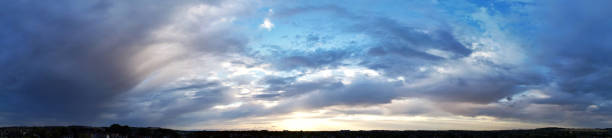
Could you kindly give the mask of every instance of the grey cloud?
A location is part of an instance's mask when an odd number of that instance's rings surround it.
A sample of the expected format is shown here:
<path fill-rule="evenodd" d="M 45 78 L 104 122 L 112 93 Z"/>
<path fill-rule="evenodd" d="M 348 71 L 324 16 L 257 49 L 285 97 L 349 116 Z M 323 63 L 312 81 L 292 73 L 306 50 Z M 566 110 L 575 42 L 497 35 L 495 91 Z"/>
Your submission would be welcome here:
<path fill-rule="evenodd" d="M 266 88 L 266 91 L 279 91 L 286 87 L 292 83 L 296 80 L 296 77 L 285 77 L 271 76 L 267 76 L 258 82 L 263 85 L 268 85 L 268 88 Z"/>
<path fill-rule="evenodd" d="M 390 103 L 392 99 L 397 98 L 399 94 L 396 88 L 391 84 L 363 78 L 357 80 L 354 82 L 346 85 L 331 79 L 320 80 L 315 82 L 295 82 L 284 87 L 283 86 L 284 93 L 277 93 L 256 95 L 255 98 L 262 98 L 266 100 L 279 101 L 280 103 L 276 106 L 270 108 L 266 108 L 259 104 L 246 104 L 234 109 L 229 110 L 222 113 L 214 118 L 240 118 L 252 116 L 262 116 L 284 114 L 295 111 L 310 110 L 339 105 L 352 106 L 365 106 Z M 345 111 L 337 111 L 341 112 Z"/>
<path fill-rule="evenodd" d="M 292 101 L 280 107 L 285 108 L 307 109 L 325 107 L 335 105 L 368 105 L 388 103 L 393 99 L 397 98 L 400 96 L 396 88 L 395 84 L 361 78 L 356 80 L 350 84 L 344 84 L 339 81 L 332 79 L 323 79 L 312 82 L 294 82 L 290 84 L 286 84 L 276 90 L 286 91 L 282 93 L 277 93 L 273 96 L 282 97 L 282 102 Z"/>
<path fill-rule="evenodd" d="M 547 9 L 541 11 L 545 23 L 537 40 L 539 45 L 536 49 L 539 53 L 539 61 L 543 64 L 547 65 L 552 71 L 552 79 L 559 84 L 564 91 L 572 93 L 581 93 L 585 94 L 590 93 L 610 98 L 612 98 L 610 91 L 612 87 L 608 82 L 612 81 L 612 64 L 609 60 L 611 57 L 609 53 L 612 52 L 612 25 L 612 19 L 608 18 L 612 15 L 612 10 L 606 6 L 612 3 L 608 1 L 598 1 L 582 2 L 564 1 L 560 2 L 552 1 L 541 2 L 548 5 Z"/>
<path fill-rule="evenodd" d="M 438 101 L 446 101 L 463 102 L 485 104 L 495 102 L 501 99 L 523 91 L 529 88 L 528 86 L 538 84 L 540 83 L 536 80 L 521 79 L 525 77 L 518 75 L 513 77 L 511 73 L 507 73 L 496 75 L 470 74 L 468 73 L 461 76 L 453 77 L 449 77 L 444 81 L 439 82 L 435 84 L 417 88 L 413 90 L 415 96 L 424 97 Z"/>
<path fill-rule="evenodd" d="M 286 85 L 296 80 L 296 77 L 286 77 L 270 76 L 266 76 L 268 77 L 264 77 L 264 78 L 261 82 L 262 84 L 279 85 Z"/>
<path fill-rule="evenodd" d="M 208 54 L 215 54 L 222 55 L 228 53 L 240 53 L 244 52 L 245 46 L 247 44 L 248 40 L 245 36 L 239 35 L 238 30 L 229 29 L 227 30 L 221 30 L 214 32 L 208 32 L 204 33 L 200 32 L 191 32 L 195 34 L 191 37 L 194 37 L 192 41 L 189 41 L 189 45 L 193 47 L 190 47 L 197 50 L 195 51 L 200 51 L 204 52 Z M 199 29 L 190 28 L 193 30 L 197 30 Z M 188 29 L 184 31 L 189 31 Z"/>
<path fill-rule="evenodd" d="M 1 124 L 11 125 L 15 124 L 24 125 L 38 123 L 62 125 L 90 124 L 109 123 L 99 117 L 102 113 L 110 111 L 112 106 L 119 96 L 130 90 L 140 83 L 150 74 L 175 59 L 171 58 L 147 61 L 136 61 L 138 54 L 150 44 L 155 42 L 147 38 L 154 30 L 168 23 L 172 14 L 179 8 L 197 1 L 182 1 L 178 2 L 160 1 L 81 1 L 77 2 L 69 1 L 5 1 L 1 2 L 0 33 L 0 42 L 3 46 L 0 50 L 0 88 L 0 117 L 10 121 Z M 242 41 L 235 41 L 235 45 L 243 45 Z M 204 103 L 212 99 L 206 99 L 200 102 Z"/>
<path fill-rule="evenodd" d="M 278 99 L 279 95 L 280 96 L 282 95 L 275 93 L 269 93 L 267 94 L 261 94 L 255 95 L 254 99 L 255 98 L 266 99 L 271 99 L 273 100 Z"/>
<path fill-rule="evenodd" d="M 363 32 L 375 39 L 378 43 L 368 48 L 367 55 L 360 64 L 370 68 L 385 71 L 386 75 L 392 76 L 401 75 L 409 75 L 414 72 L 418 67 L 430 65 L 434 65 L 451 60 L 465 57 L 470 55 L 472 51 L 459 42 L 451 33 L 450 31 L 441 29 L 439 30 L 421 29 L 403 25 L 395 20 L 384 18 L 374 18 L 365 23 L 355 25 L 349 30 L 352 32 Z M 450 57 L 444 57 L 440 55 L 435 55 L 427 51 L 436 50 L 448 52 Z"/>
<path fill-rule="evenodd" d="M 312 34 L 310 34 L 306 36 L 306 41 L 311 42 L 318 42 L 320 38 L 319 37 L 319 36 Z"/>
<path fill-rule="evenodd" d="M 193 119 L 183 117 L 194 112 L 203 111 L 207 110 L 216 105 L 225 104 L 233 100 L 228 88 L 219 84 L 219 82 L 211 81 L 185 80 L 186 81 L 179 82 L 177 87 L 173 86 L 162 90 L 142 93 L 126 94 L 125 96 L 130 97 L 128 100 L 116 105 L 114 109 L 123 109 L 121 110 L 110 110 L 110 112 L 118 115 L 117 119 L 113 120 L 119 120 L 122 122 L 139 121 L 134 125 L 151 126 L 161 126 L 179 124 L 185 124 L 192 123 Z"/>
<path fill-rule="evenodd" d="M 324 80 L 319 80 L 315 82 L 308 82 L 296 83 L 286 86 L 281 89 L 285 91 L 285 92 L 281 94 L 281 96 L 286 97 L 292 97 L 310 93 L 314 91 L 335 89 L 343 87 L 342 83 L 336 80 L 330 79 L 326 79 Z"/>
<path fill-rule="evenodd" d="M 315 46 L 315 44 L 322 43 L 324 44 L 334 39 L 334 37 L 330 35 L 323 35 L 311 33 L 311 34 L 306 35 L 304 39 L 304 43 L 309 46 Z M 295 37 L 298 38 L 298 36 Z"/>
<path fill-rule="evenodd" d="M 535 3 L 542 7 L 535 11 L 533 16 L 539 17 L 539 20 L 542 24 L 535 36 L 536 46 L 532 49 L 531 56 L 534 60 L 546 67 L 550 72 L 546 74 L 550 85 L 548 89 L 551 96 L 550 98 L 531 101 L 535 104 L 542 104 L 558 106 L 559 110 L 553 112 L 565 112 L 567 116 L 550 115 L 558 120 L 570 120 L 567 123 L 576 125 L 594 127 L 609 126 L 611 122 L 601 121 L 612 118 L 609 114 L 611 112 L 609 102 L 612 95 L 610 94 L 612 87 L 608 82 L 612 82 L 612 62 L 609 62 L 612 43 L 611 39 L 612 37 L 612 19 L 608 18 L 612 15 L 612 10 L 606 6 L 612 4 L 610 1 L 540 1 Z M 518 115 L 514 118 L 526 118 L 530 115 Z M 589 106 L 595 106 L 598 108 L 586 110 Z"/>
<path fill-rule="evenodd" d="M 0 59 L 3 67 L 0 76 L 10 83 L 3 83 L 0 88 L 6 96 L 1 99 L 10 103 L 0 107 L 10 114 L 9 118 L 19 117 L 21 121 L 30 121 L 50 119 L 75 123 L 82 123 L 106 108 L 105 104 L 119 94 L 130 89 L 145 77 L 149 73 L 154 70 L 155 66 L 136 73 L 128 67 L 134 65 L 129 60 L 139 47 L 136 45 L 145 45 L 142 41 L 149 31 L 163 22 L 167 12 L 172 11 L 172 7 L 178 5 L 174 3 L 167 3 L 168 7 L 159 7 L 135 1 L 126 3 L 110 1 L 70 2 L 18 1 L 8 2 L 2 4 L 3 13 L 11 13 L 2 17 L 2 30 L 9 30 L 3 36 L 1 40 L 5 46 L 2 51 L 11 51 L 9 56 Z M 126 5 L 136 5 L 148 7 L 136 10 Z M 115 12 L 130 14 L 114 15 Z M 24 125 L 30 122 L 19 122 Z"/>
<path fill-rule="evenodd" d="M 272 56 L 252 64 L 239 61 L 233 63 L 250 67 L 268 62 L 276 69 L 283 71 L 299 69 L 316 71 L 323 68 L 342 66 L 347 59 L 360 61 L 359 65 L 382 72 L 384 77 L 395 78 L 401 76 L 406 79 L 400 83 L 383 80 L 359 78 L 349 85 L 330 78 L 307 82 L 295 81 L 300 75 L 289 77 L 266 76 L 257 83 L 267 86 L 263 94 L 247 98 L 281 102 L 277 107 L 267 108 L 260 104 L 246 103 L 237 108 L 217 113 L 211 106 L 233 102 L 229 88 L 213 81 L 191 82 L 145 93 L 126 93 L 144 81 L 151 74 L 176 59 L 172 58 L 160 60 L 151 65 L 135 61 L 135 55 L 152 42 L 146 36 L 167 22 L 175 9 L 191 2 L 110 1 L 56 2 L 55 1 L 0 1 L 0 65 L 0 124 L 11 124 L 27 125 L 36 123 L 57 124 L 99 124 L 111 121 L 119 121 L 142 125 L 188 124 L 192 121 L 205 121 L 209 119 L 229 119 L 287 113 L 294 111 L 315 109 L 337 105 L 358 107 L 390 103 L 392 99 L 419 98 L 434 104 L 420 108 L 409 105 L 391 108 L 393 114 L 418 115 L 436 115 L 443 111 L 458 115 L 474 116 L 485 115 L 507 119 L 595 127 L 609 126 L 612 112 L 612 84 L 612 63 L 609 55 L 612 51 L 612 35 L 611 2 L 605 1 L 578 2 L 574 1 L 550 1 L 536 2 L 542 8 L 533 13 L 542 16 L 540 29 L 535 36 L 533 48 L 527 47 L 528 62 L 518 65 L 499 65 L 486 60 L 467 63 L 463 61 L 474 52 L 457 39 L 452 29 L 443 27 L 423 28 L 406 25 L 391 18 L 358 15 L 337 6 L 309 6 L 276 10 L 273 18 L 286 18 L 307 12 L 327 12 L 335 16 L 327 18 L 341 17 L 355 24 L 342 24 L 342 33 L 365 34 L 375 42 L 368 44 L 355 44 L 336 49 L 320 49 L 310 52 L 284 51 L 272 48 Z M 215 30 L 203 33 L 197 24 L 180 29 L 192 37 L 185 42 L 193 52 L 219 54 L 243 52 L 248 38 L 238 35 L 238 30 Z M 530 89 L 543 89 L 550 97 L 537 99 L 523 99 L 512 96 Z M 422 71 L 418 68 L 433 66 L 449 67 L 464 72 L 450 75 L 430 70 Z M 301 42 L 313 44 L 326 41 L 324 36 L 310 34 L 299 38 Z M 258 78 L 246 75 L 235 77 L 229 81 L 247 85 Z M 438 83 L 416 87 L 407 87 L 429 78 L 443 78 Z M 381 114 L 375 111 L 347 111 L 338 112 Z M 485 71 L 470 71 L 463 66 L 474 66 Z M 441 51 L 449 55 L 437 55 L 429 50 Z M 212 115 L 193 117 L 203 111 Z M 209 1 L 218 6 L 221 1 Z M 113 114 L 108 118 L 101 118 L 105 114 Z"/>
<path fill-rule="evenodd" d="M 610 117 L 609 112 L 593 111 L 602 109 L 598 106 L 597 109 L 590 109 L 589 104 L 551 104 L 541 103 L 529 100 L 525 100 L 523 101 L 519 101 L 509 104 L 504 103 L 498 104 L 494 104 L 494 106 L 486 106 L 473 108 L 464 108 L 465 112 L 459 114 L 470 116 L 485 115 L 497 117 L 503 119 L 508 119 L 513 120 L 518 119 L 524 122 L 545 123 L 551 124 L 572 126 L 581 127 L 606 127 L 610 125 L 609 119 Z M 578 96 L 574 98 L 586 98 L 584 97 Z"/>
<path fill-rule="evenodd" d="M 335 108 L 331 110 L 334 112 L 336 112 L 338 113 L 351 115 L 358 114 L 367 114 L 378 115 L 382 115 L 385 113 L 380 108 L 372 109 L 367 109 L 369 108 L 363 109 L 339 109 Z"/>
<path fill-rule="evenodd" d="M 441 103 L 437 101 L 428 100 L 424 98 L 406 98 L 404 99 L 398 99 L 397 101 L 390 103 L 392 104 L 383 105 L 382 107 L 388 110 L 390 115 L 391 114 L 408 115 L 412 116 L 416 115 L 425 116 L 447 116 L 451 113 L 449 113 L 437 107 L 436 103 Z"/>
<path fill-rule="evenodd" d="M 389 103 L 393 99 L 400 97 L 392 84 L 376 81 L 358 80 L 348 85 L 335 89 L 325 89 L 315 92 L 311 93 L 304 100 L 306 106 L 319 107 L 324 107 L 332 105 L 349 105 L 353 106 L 358 105 L 367 105 Z"/>
<path fill-rule="evenodd" d="M 318 68 L 326 66 L 335 67 L 341 65 L 340 61 L 347 58 L 351 58 L 351 51 L 341 50 L 323 50 L 319 49 L 313 52 L 303 53 L 299 53 L 291 54 L 291 56 L 284 57 L 280 59 L 277 65 L 276 63 L 277 68 L 283 70 L 287 70 L 305 68 Z"/>
<path fill-rule="evenodd" d="M 471 50 L 467 48 L 454 37 L 449 30 L 440 29 L 436 30 L 432 30 L 424 28 L 416 28 L 404 25 L 394 20 L 386 18 L 374 18 L 365 23 L 358 24 L 351 28 L 352 31 L 359 32 L 364 32 L 380 41 L 382 48 L 388 49 L 388 52 L 402 55 L 403 56 L 414 56 L 428 58 L 432 58 L 426 56 L 436 56 L 425 53 L 426 50 L 431 49 L 437 49 L 453 53 L 455 57 L 463 57 L 468 56 L 471 52 Z"/>
<path fill-rule="evenodd" d="M 537 17 L 542 25 L 538 27 L 533 48 L 528 47 L 529 64 L 516 66 L 498 65 L 485 61 L 481 63 L 497 71 L 479 75 L 466 73 L 466 76 L 450 79 L 446 82 L 438 83 L 436 87 L 415 89 L 420 92 L 413 96 L 423 97 L 440 102 L 437 107 L 454 114 L 470 116 L 486 115 L 517 121 L 585 127 L 605 127 L 610 125 L 610 118 L 609 91 L 610 87 L 606 82 L 610 82 L 610 62 L 607 62 L 610 42 L 607 38 L 611 36 L 608 30 L 612 30 L 610 26 L 612 20 L 607 18 L 612 12 L 604 6 L 612 3 L 604 1 L 576 2 L 572 1 L 539 1 L 535 4 L 541 8 L 531 12 L 530 16 Z M 539 89 L 548 96 L 532 99 L 524 96 L 511 98 L 506 98 L 529 89 Z M 373 53 L 381 54 L 379 50 Z"/>

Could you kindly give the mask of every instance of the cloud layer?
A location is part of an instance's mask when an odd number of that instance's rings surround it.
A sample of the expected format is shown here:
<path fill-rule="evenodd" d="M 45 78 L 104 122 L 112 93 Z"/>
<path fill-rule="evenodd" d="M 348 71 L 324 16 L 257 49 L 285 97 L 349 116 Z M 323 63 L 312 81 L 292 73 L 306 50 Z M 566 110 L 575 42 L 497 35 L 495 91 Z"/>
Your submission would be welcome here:
<path fill-rule="evenodd" d="M 17 1 L 1 2 L 0 31 L 0 124 L 8 125 L 105 125 L 116 122 L 140 126 L 160 126 L 185 129 L 312 129 L 335 129 L 316 125 L 300 128 L 288 124 L 300 122 L 307 126 L 308 120 L 332 126 L 365 129 L 406 129 L 408 127 L 380 120 L 406 121 L 412 129 L 461 129 L 463 125 L 472 125 L 471 129 L 501 129 L 550 126 L 583 127 L 605 127 L 611 125 L 612 102 L 608 83 L 612 78 L 610 57 L 611 33 L 609 1 L 510 1 L 480 2 L 460 1 L 446 2 L 414 1 L 373 3 L 368 1 L 342 2 L 222 1 L 129 1 L 51 2 Z M 445 124 L 437 126 L 422 125 L 422 119 Z M 501 124 L 495 128 L 480 127 L 483 123 Z"/>

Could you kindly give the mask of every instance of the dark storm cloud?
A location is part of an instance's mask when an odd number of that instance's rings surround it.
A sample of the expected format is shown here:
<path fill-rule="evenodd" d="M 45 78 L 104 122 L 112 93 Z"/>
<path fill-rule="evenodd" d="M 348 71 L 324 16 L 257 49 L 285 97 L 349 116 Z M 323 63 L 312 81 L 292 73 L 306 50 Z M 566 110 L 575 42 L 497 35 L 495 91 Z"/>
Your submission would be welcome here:
<path fill-rule="evenodd" d="M 612 82 L 612 62 L 610 62 L 612 49 L 612 18 L 612 10 L 606 6 L 612 4 L 610 1 L 594 1 L 584 2 L 564 1 L 558 2 L 543 2 L 549 5 L 543 14 L 546 24 L 539 35 L 539 47 L 537 48 L 541 63 L 550 67 L 552 71 L 551 77 L 561 86 L 562 90 L 572 93 L 591 94 L 612 98 L 610 91 L 612 87 L 609 82 Z"/>
<path fill-rule="evenodd" d="M 108 105 L 117 96 L 129 90 L 142 81 L 146 76 L 171 60 L 167 59 L 152 62 L 134 61 L 137 53 L 151 43 L 146 37 L 155 29 L 167 22 L 167 18 L 186 2 L 146 1 L 33 1 L 24 1 L 6 1 L 0 2 L 0 31 L 0 45 L 0 83 L 0 102 L 0 115 L 10 121 L 2 123 L 8 125 L 13 124 L 50 123 L 63 124 L 88 124 L 97 123 L 97 118 L 101 112 L 108 110 Z"/>

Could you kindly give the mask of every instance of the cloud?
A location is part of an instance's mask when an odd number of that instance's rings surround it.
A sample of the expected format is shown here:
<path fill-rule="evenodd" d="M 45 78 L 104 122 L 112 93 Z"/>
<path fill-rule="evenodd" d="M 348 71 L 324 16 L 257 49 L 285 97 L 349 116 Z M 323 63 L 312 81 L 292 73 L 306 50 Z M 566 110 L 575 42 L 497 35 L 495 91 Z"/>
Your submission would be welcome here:
<path fill-rule="evenodd" d="M 154 126 L 186 126 L 266 118 L 264 124 L 289 116 L 294 112 L 326 111 L 320 118 L 341 117 L 345 115 L 387 117 L 411 117 L 418 116 L 437 117 L 492 118 L 498 121 L 513 121 L 566 126 L 603 127 L 611 125 L 612 102 L 608 84 L 612 79 L 612 63 L 608 63 L 612 33 L 609 5 L 606 1 L 581 2 L 557 1 L 482 3 L 417 3 L 409 10 L 373 4 L 367 6 L 343 5 L 333 2 L 286 5 L 274 3 L 238 1 L 123 2 L 117 1 L 49 2 L 17 1 L 13 2 L 1 2 L 0 25 L 0 84 L 0 124 L 13 125 L 66 125 L 70 124 L 99 125 L 111 122 L 124 122 L 131 125 Z M 275 33 L 261 33 L 257 27 L 268 30 L 276 29 Z M 257 12 L 266 12 L 265 20 L 255 16 Z"/>
<path fill-rule="evenodd" d="M 560 106 L 561 110 L 574 114 L 563 119 L 575 121 L 573 123 L 582 125 L 605 126 L 611 122 L 604 123 L 600 121 L 595 121 L 601 118 L 611 118 L 612 116 L 606 115 L 610 112 L 608 103 L 611 97 L 610 92 L 611 86 L 607 84 L 612 78 L 610 74 L 612 65 L 607 59 L 611 58 L 607 53 L 612 52 L 610 46 L 612 43 L 609 39 L 612 35 L 608 30 L 612 30 L 612 26 L 608 25 L 612 22 L 608 17 L 612 11 L 604 6 L 611 3 L 606 1 L 578 2 L 568 1 L 546 1 L 536 3 L 544 6 L 534 16 L 540 17 L 543 24 L 538 30 L 536 42 L 537 46 L 534 49 L 534 59 L 551 71 L 547 75 L 550 81 L 551 98 L 547 99 L 538 100 L 537 103 L 551 104 Z M 602 105 L 607 106 L 607 109 L 592 110 L 584 112 L 590 105 Z M 591 116 L 592 120 L 579 117 L 577 116 Z"/>
<path fill-rule="evenodd" d="M 9 32 L 2 35 L 10 39 L 1 39 L 4 46 L 2 51 L 12 51 L 1 55 L 10 55 L 2 58 L 0 63 L 7 68 L 3 68 L 1 72 L 3 82 L 0 88 L 4 95 L 1 101 L 8 101 L 0 107 L 11 118 L 23 118 L 19 121 L 38 120 L 47 120 L 77 122 L 85 121 L 106 109 L 105 105 L 117 95 L 128 90 L 165 62 L 163 58 L 147 65 L 132 61 L 133 55 L 148 45 L 146 38 L 149 31 L 160 25 L 175 7 L 180 7 L 180 3 L 168 3 L 168 8 L 163 8 L 152 5 L 148 8 L 137 11 L 123 6 L 134 4 L 146 6 L 148 2 L 140 2 L 126 3 L 105 1 L 95 2 L 80 2 L 76 3 L 66 2 L 39 2 L 21 1 L 17 2 L 3 2 L 3 9 L 10 11 L 11 15 L 3 16 L 3 29 Z M 142 66 L 139 70 L 131 67 Z M 124 22 L 129 19 L 135 22 Z"/>
<path fill-rule="evenodd" d="M 335 66 L 342 65 L 341 60 L 345 59 L 350 57 L 349 52 L 341 50 L 332 50 L 328 51 L 324 50 L 315 50 L 317 51 L 306 53 L 297 53 L 287 57 L 280 59 L 279 63 L 285 63 L 277 65 L 279 69 L 285 69 L 287 70 L 299 68 L 317 68 L 325 66 L 330 66 L 334 67 Z"/>
<path fill-rule="evenodd" d="M 537 49 L 542 58 L 540 58 L 541 63 L 545 64 L 553 71 L 551 75 L 559 85 L 564 91 L 572 93 L 590 93 L 597 94 L 601 96 L 610 97 L 607 91 L 612 87 L 604 83 L 611 79 L 610 73 L 612 64 L 606 60 L 610 57 L 607 53 L 612 50 L 609 46 L 612 42 L 608 39 L 612 34 L 605 30 L 611 30 L 610 24 L 612 20 L 606 18 L 609 14 L 610 10 L 600 5 L 610 4 L 609 2 L 601 1 L 595 2 L 555 2 L 543 3 L 550 5 L 542 16 L 546 16 L 544 20 L 546 24 L 539 36 Z M 569 12 L 569 9 L 575 9 L 575 12 Z"/>
<path fill-rule="evenodd" d="M 185 116 L 195 112 L 209 109 L 216 105 L 229 103 L 234 100 L 231 95 L 234 93 L 230 91 L 228 87 L 222 86 L 219 82 L 206 80 L 199 80 L 187 79 L 185 80 L 177 81 L 166 87 L 156 90 L 143 93 L 127 93 L 121 96 L 129 97 L 112 105 L 114 110 L 109 110 L 105 113 L 113 115 L 117 117 L 109 118 L 104 118 L 108 120 L 124 122 L 136 122 L 132 125 L 147 126 L 161 126 L 191 123 L 192 119 Z"/>
<path fill-rule="evenodd" d="M 354 60 L 361 61 L 357 65 L 367 67 L 383 73 L 386 77 L 395 79 L 401 77 L 403 81 L 399 85 L 379 80 L 362 82 L 357 84 L 391 92 L 382 92 L 359 87 L 352 84 L 343 84 L 338 80 L 330 79 L 318 80 L 314 82 L 300 83 L 294 79 L 286 80 L 281 83 L 270 83 L 270 91 L 286 91 L 282 93 L 270 93 L 257 96 L 258 98 L 278 100 L 282 101 L 287 98 L 294 99 L 292 103 L 300 103 L 302 108 L 308 107 L 319 108 L 337 105 L 371 105 L 388 103 L 392 100 L 410 97 L 442 103 L 429 108 L 439 108 L 446 112 L 455 114 L 472 116 L 487 115 L 503 118 L 510 118 L 534 121 L 539 119 L 529 117 L 538 114 L 545 116 L 551 114 L 541 114 L 536 110 L 524 111 L 528 113 L 513 116 L 509 115 L 493 114 L 489 111 L 504 113 L 498 110 L 508 109 L 511 111 L 520 109 L 508 108 L 504 105 L 497 105 L 500 101 L 531 89 L 542 87 L 549 83 L 540 66 L 529 66 L 534 62 L 521 60 L 526 58 L 534 58 L 528 53 L 520 53 L 524 47 L 512 44 L 506 35 L 512 35 L 513 32 L 506 32 L 499 30 L 491 30 L 491 36 L 478 36 L 497 40 L 497 43 L 482 42 L 457 37 L 455 32 L 450 28 L 442 26 L 431 28 L 412 27 L 392 19 L 382 17 L 378 18 L 351 16 L 350 20 L 354 20 L 358 23 L 345 28 L 346 33 L 358 33 L 365 34 L 373 39 L 373 43 L 348 46 L 344 49 L 334 49 L 304 54 L 297 52 L 286 58 L 278 65 L 286 65 L 285 69 L 308 68 L 315 72 L 351 64 L 337 64 L 347 60 Z M 531 100 L 523 106 L 542 108 L 547 106 L 539 106 Z M 488 29 L 502 28 L 503 23 L 498 24 L 487 24 Z M 311 10 L 297 10 L 283 16 L 287 18 L 300 12 L 307 12 Z M 377 97 L 381 97 L 361 101 L 359 97 Z M 322 53 L 335 53 L 333 57 Z M 465 43 L 472 43 L 472 46 L 466 46 Z M 362 50 L 353 50 L 354 46 Z M 350 97 L 345 100 L 338 97 Z M 349 56 L 334 56 L 336 55 L 351 55 Z M 568 115 L 564 118 L 574 118 Z M 589 103 L 583 107 L 590 107 Z M 542 122 L 549 122 L 542 118 Z M 279 15 L 284 12 L 279 10 Z"/>
<path fill-rule="evenodd" d="M 393 84 L 384 83 L 384 81 L 366 80 L 358 80 L 348 85 L 335 89 L 322 90 L 311 93 L 308 97 L 304 99 L 305 105 L 310 106 L 319 107 L 323 107 L 333 105 L 350 105 L 352 106 L 361 105 L 382 104 L 391 102 L 391 100 L 398 97 L 397 90 L 394 90 Z"/>
<path fill-rule="evenodd" d="M 334 6 L 311 6 L 277 10 L 278 18 L 285 19 L 291 19 L 298 15 L 320 11 L 334 13 L 319 18 L 341 18 L 351 21 L 346 24 L 334 24 L 333 26 L 338 28 L 342 31 L 340 35 L 345 34 L 364 34 L 373 42 L 358 44 L 351 43 L 347 44 L 338 44 L 334 43 L 331 45 L 340 45 L 333 48 L 329 48 L 312 45 L 324 38 L 309 32 L 305 37 L 308 48 L 300 49 L 293 51 L 290 49 L 282 49 L 282 47 L 293 47 L 291 46 L 281 46 L 274 48 L 284 52 L 274 53 L 275 57 L 281 56 L 278 65 L 279 69 L 288 70 L 299 68 L 317 68 L 329 66 L 334 67 L 346 60 L 351 59 L 361 60 L 361 65 L 376 69 L 384 70 L 389 74 L 396 74 L 410 70 L 415 70 L 419 65 L 428 64 L 434 64 L 447 59 L 455 59 L 465 57 L 473 52 L 464 45 L 445 27 L 434 28 L 430 27 L 424 28 L 409 26 L 390 18 L 376 16 L 372 17 L 368 16 L 359 16 L 340 7 Z M 390 66 L 386 64 L 394 64 L 394 66 Z M 393 63 L 403 63 L 399 65 Z M 331 38 L 335 38 L 332 34 Z"/>
<path fill-rule="evenodd" d="M 359 109 L 390 104 L 401 99 L 418 99 L 430 105 L 417 108 L 410 104 L 397 105 L 387 109 L 391 114 L 445 116 L 466 116 L 473 117 L 486 116 L 506 121 L 514 121 L 566 126 L 603 127 L 609 125 L 610 103 L 607 82 L 610 70 L 605 52 L 609 52 L 606 30 L 609 30 L 609 19 L 605 18 L 608 12 L 603 6 L 607 2 L 579 3 L 546 1 L 533 3 L 520 3 L 526 7 L 510 7 L 514 8 L 530 8 L 527 6 L 542 6 L 540 10 L 524 9 L 515 13 L 508 11 L 499 12 L 507 7 L 492 7 L 487 8 L 472 7 L 474 12 L 467 15 L 478 23 L 454 23 L 457 19 L 439 20 L 436 26 L 415 26 L 392 17 L 376 16 L 358 16 L 340 7 L 332 6 L 295 8 L 288 10 L 277 10 L 276 19 L 289 18 L 311 12 L 333 13 L 319 18 L 326 19 L 339 18 L 350 21 L 333 27 L 341 28 L 341 33 L 335 34 L 335 40 L 347 34 L 353 36 L 367 36 L 359 43 L 352 43 L 331 48 L 317 47 L 310 49 L 289 50 L 280 48 L 271 63 L 279 71 L 300 72 L 282 77 L 266 77 L 260 83 L 267 86 L 263 94 L 254 95 L 255 99 L 278 102 L 277 106 L 266 108 L 257 106 L 260 111 L 242 112 L 244 116 L 260 116 L 289 113 L 293 111 L 318 110 L 344 106 Z M 355 79 L 344 73 L 329 71 L 348 66 L 364 67 L 383 75 Z M 513 18 L 536 20 L 534 21 L 506 20 L 501 17 L 510 13 Z M 385 112 L 364 111 L 355 114 L 385 114 Z M 307 36 L 308 40 L 315 41 L 321 37 Z M 517 24 L 533 25 L 529 27 L 516 27 Z M 317 80 L 316 74 L 327 74 Z M 417 109 L 413 110 L 399 110 L 403 107 Z M 507 30 L 515 26 L 518 30 Z M 535 30 L 520 30 L 526 28 Z"/>
<path fill-rule="evenodd" d="M 0 86 L 1 96 L 0 115 L 8 121 L 2 124 L 11 125 L 44 124 L 48 125 L 89 124 L 108 123 L 103 119 L 97 117 L 112 110 L 123 110 L 122 107 L 113 107 L 120 97 L 142 83 L 149 80 L 151 75 L 157 74 L 168 65 L 180 62 L 185 55 L 207 53 L 221 53 L 222 49 L 229 49 L 228 44 L 243 45 L 242 40 L 230 39 L 212 39 L 213 34 L 225 33 L 225 30 L 215 30 L 207 32 L 192 32 L 194 38 L 220 41 L 207 41 L 204 45 L 200 42 L 168 35 L 167 23 L 174 21 L 175 13 L 184 12 L 183 7 L 193 4 L 207 4 L 192 1 L 168 2 L 133 1 L 129 2 L 109 1 L 73 2 L 47 2 L 17 1 L 15 2 L 2 2 L 3 13 L 11 13 L 1 16 L 2 32 L 0 42 L 5 46 L 0 49 L 0 65 L 7 68 L 0 69 Z M 220 100 L 218 96 L 196 93 L 195 96 L 207 97 L 197 105 Z M 170 111 L 175 113 L 188 112 L 183 110 L 191 105 Z M 188 48 L 199 52 L 186 53 Z M 183 41 L 186 45 L 178 44 L 174 41 Z M 207 6 L 208 10 L 214 10 L 214 6 Z M 220 90 L 207 90 L 215 93 Z"/>

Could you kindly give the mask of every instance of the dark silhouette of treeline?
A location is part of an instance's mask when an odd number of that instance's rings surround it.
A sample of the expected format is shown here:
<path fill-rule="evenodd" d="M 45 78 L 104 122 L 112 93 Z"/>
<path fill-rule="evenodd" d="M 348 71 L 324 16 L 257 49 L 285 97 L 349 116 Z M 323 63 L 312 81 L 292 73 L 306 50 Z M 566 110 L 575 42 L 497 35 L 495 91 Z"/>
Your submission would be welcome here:
<path fill-rule="evenodd" d="M 160 138 L 164 137 L 171 138 L 175 138 L 182 137 L 181 131 L 174 130 L 170 129 L 149 127 L 132 127 L 114 124 L 109 127 L 99 127 L 77 126 L 56 126 L 34 127 L 4 127 L 0 128 L 0 138 L 69 138 L 130 138 L 134 137 L 143 138 Z"/>
<path fill-rule="evenodd" d="M 347 130 L 335 131 L 272 131 L 262 130 L 240 131 L 186 131 L 149 127 L 131 127 L 114 124 L 109 127 L 68 126 L 30 127 L 4 127 L 0 128 L 0 138 L 98 138 L 193 138 L 228 138 L 283 138 L 287 137 L 292 138 L 311 138 L 315 137 L 338 138 L 348 137 L 353 138 L 381 138 L 390 137 L 413 138 L 419 137 L 436 138 L 443 138 L 447 137 L 460 138 L 505 138 L 526 137 L 530 138 L 543 137 L 553 137 L 557 138 L 572 137 L 605 138 L 612 138 L 612 128 L 602 129 L 580 129 L 558 128 L 546 128 L 523 130 L 506 130 L 484 131 L 447 130 L 437 131 L 414 130 L 398 131 L 379 130 L 359 131 L 351 131 Z"/>

